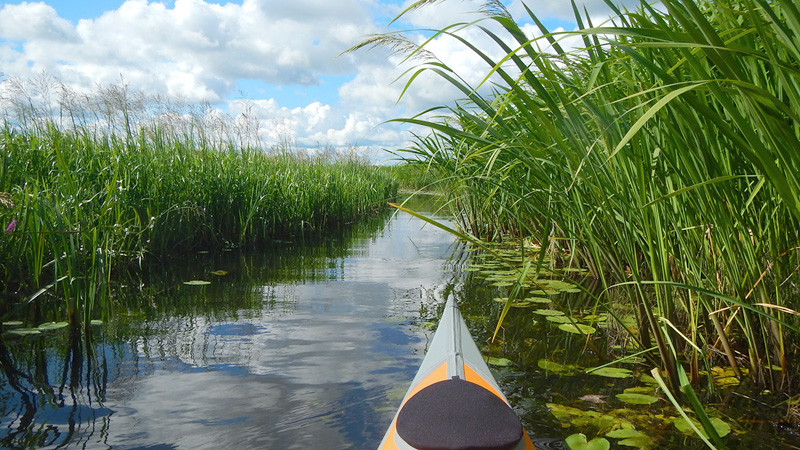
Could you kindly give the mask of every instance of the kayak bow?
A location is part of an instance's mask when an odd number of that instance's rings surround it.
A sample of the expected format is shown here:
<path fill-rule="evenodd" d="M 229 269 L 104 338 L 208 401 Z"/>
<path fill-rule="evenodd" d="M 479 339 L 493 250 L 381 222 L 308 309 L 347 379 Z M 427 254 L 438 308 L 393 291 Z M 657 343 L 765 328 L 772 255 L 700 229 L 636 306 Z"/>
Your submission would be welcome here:
<path fill-rule="evenodd" d="M 426 355 L 389 428 L 377 450 L 536 450 L 492 375 L 470 333 L 452 295 L 448 300 L 442 317 Z"/>

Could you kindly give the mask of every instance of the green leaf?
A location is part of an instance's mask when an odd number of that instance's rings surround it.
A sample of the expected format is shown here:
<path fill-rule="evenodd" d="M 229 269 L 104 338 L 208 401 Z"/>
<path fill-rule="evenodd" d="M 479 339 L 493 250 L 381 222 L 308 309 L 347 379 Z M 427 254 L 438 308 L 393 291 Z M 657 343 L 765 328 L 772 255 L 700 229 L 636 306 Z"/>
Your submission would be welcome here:
<path fill-rule="evenodd" d="M 573 365 L 563 365 L 546 359 L 542 359 L 537 362 L 538 367 L 546 371 L 552 372 L 564 375 L 575 375 L 578 371 L 578 367 Z"/>
<path fill-rule="evenodd" d="M 547 321 L 559 324 L 563 324 L 572 323 L 573 321 L 574 320 L 569 317 L 565 316 L 566 315 L 556 316 L 551 315 L 549 316 L 545 316 Z"/>
<path fill-rule="evenodd" d="M 487 364 L 496 366 L 503 367 L 509 366 L 513 362 L 511 360 L 504 358 L 487 357 L 486 360 Z"/>
<path fill-rule="evenodd" d="M 50 322 L 48 323 L 44 323 L 39 325 L 37 328 L 42 331 L 48 331 L 63 328 L 69 326 L 68 322 Z"/>
<path fill-rule="evenodd" d="M 191 281 L 187 281 L 183 282 L 183 284 L 188 285 L 198 286 L 203 285 L 210 285 L 211 283 L 212 282 L 201 280 L 189 280 Z"/>
<path fill-rule="evenodd" d="M 561 324 L 558 328 L 562 330 L 570 333 L 588 335 L 593 333 L 597 330 L 595 328 L 587 325 L 576 323 L 567 323 Z"/>
<path fill-rule="evenodd" d="M 18 328 L 16 329 L 8 330 L 3 334 L 18 335 L 22 336 L 29 335 L 34 335 L 41 334 L 41 331 L 37 328 Z"/>
<path fill-rule="evenodd" d="M 612 378 L 628 378 L 633 376 L 631 370 L 622 368 L 605 367 L 595 370 L 587 371 L 587 373 L 594 375 Z"/>
<path fill-rule="evenodd" d="M 565 315 L 565 313 L 561 311 L 550 309 L 537 309 L 531 312 L 533 312 L 533 313 L 546 316 L 560 316 Z"/>
<path fill-rule="evenodd" d="M 626 403 L 640 405 L 648 405 L 657 402 L 659 399 L 656 397 L 644 394 L 634 393 L 622 393 L 615 396 L 620 400 Z"/>
<path fill-rule="evenodd" d="M 605 434 L 606 438 L 607 437 L 618 439 L 627 439 L 642 436 L 644 435 L 641 432 L 633 428 L 621 428 L 619 429 L 613 430 Z"/>
<path fill-rule="evenodd" d="M 645 435 L 642 435 L 634 437 L 625 439 L 618 442 L 619 445 L 639 448 L 646 449 L 653 448 L 654 443 L 652 439 Z"/>
<path fill-rule="evenodd" d="M 610 450 L 610 442 L 604 438 L 595 438 L 588 442 L 585 435 L 581 433 L 577 433 L 569 436 L 565 439 L 565 443 L 570 450 Z"/>
<path fill-rule="evenodd" d="M 90 323 L 91 326 L 99 326 L 103 325 L 103 321 L 101 320 L 91 320 Z"/>
<path fill-rule="evenodd" d="M 710 419 L 711 424 L 721 438 L 723 437 L 731 432 L 731 427 L 726 423 L 720 419 L 712 416 Z M 673 422 L 676 427 L 683 433 L 689 435 L 693 435 L 694 431 L 688 421 L 682 417 L 677 417 Z M 694 419 L 690 419 L 696 427 L 703 435 L 703 437 L 708 438 L 700 423 Z"/>
<path fill-rule="evenodd" d="M 19 321 L 6 321 L 8 322 L 4 322 L 1 324 L 5 327 L 14 327 L 23 325 L 23 322 Z"/>

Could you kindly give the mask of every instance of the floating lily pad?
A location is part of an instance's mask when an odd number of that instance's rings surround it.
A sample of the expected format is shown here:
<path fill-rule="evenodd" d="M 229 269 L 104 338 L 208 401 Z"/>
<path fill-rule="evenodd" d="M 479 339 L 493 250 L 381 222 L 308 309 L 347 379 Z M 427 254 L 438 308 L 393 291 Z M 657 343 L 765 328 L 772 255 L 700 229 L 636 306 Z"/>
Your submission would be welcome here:
<path fill-rule="evenodd" d="M 580 409 L 563 405 L 557 404 L 547 403 L 546 405 L 553 415 L 559 420 L 568 422 L 572 420 L 573 418 L 582 416 L 584 413 L 584 411 Z"/>
<path fill-rule="evenodd" d="M 519 308 L 529 308 L 533 306 L 531 303 L 525 302 L 515 302 L 511 304 L 512 307 Z"/>
<path fill-rule="evenodd" d="M 578 367 L 573 365 L 563 365 L 546 359 L 538 360 L 537 366 L 546 371 L 552 372 L 564 375 L 572 375 L 578 372 Z"/>
<path fill-rule="evenodd" d="M 533 312 L 533 313 L 545 316 L 561 316 L 565 315 L 565 313 L 561 311 L 550 309 L 537 309 L 531 312 Z"/>
<path fill-rule="evenodd" d="M 37 328 L 41 331 L 48 331 L 63 328 L 69 326 L 68 322 L 48 322 L 50 323 L 46 323 L 40 324 Z"/>
<path fill-rule="evenodd" d="M 612 378 L 628 378 L 633 376 L 631 370 L 622 368 L 606 367 L 599 369 L 588 372 L 592 375 L 594 375 Z"/>
<path fill-rule="evenodd" d="M 624 393 L 630 393 L 643 394 L 650 395 L 654 393 L 654 389 L 652 387 L 648 386 L 638 386 L 634 387 L 628 388 L 624 390 Z"/>
<path fill-rule="evenodd" d="M 547 320 L 554 323 L 561 324 L 571 323 L 575 320 L 563 315 L 561 316 L 546 316 L 546 320 Z"/>
<path fill-rule="evenodd" d="M 505 358 L 501 358 L 489 357 L 486 360 L 487 364 L 500 367 L 504 367 L 508 366 L 513 363 L 512 362 L 511 360 Z"/>
<path fill-rule="evenodd" d="M 188 285 L 198 286 L 203 285 L 209 285 L 212 283 L 211 282 L 203 280 L 189 280 L 191 281 L 187 281 L 183 282 L 183 284 Z"/>
<path fill-rule="evenodd" d="M 21 321 L 6 321 L 8 322 L 4 322 L 1 324 L 5 327 L 15 327 L 23 325 L 23 322 Z"/>
<path fill-rule="evenodd" d="M 37 328 L 15 328 L 17 329 L 7 330 L 4 334 L 18 335 L 20 336 L 41 334 L 41 331 Z"/>
<path fill-rule="evenodd" d="M 552 300 L 548 298 L 538 297 L 528 297 L 524 299 L 524 301 L 532 303 L 548 303 L 548 304 L 552 302 Z"/>
<path fill-rule="evenodd" d="M 639 431 L 633 428 L 620 428 L 611 431 L 605 434 L 606 438 L 607 437 L 618 439 L 625 439 L 637 437 L 644 435 Z"/>
<path fill-rule="evenodd" d="M 732 431 L 729 425 L 720 419 L 712 416 L 710 419 L 711 424 L 714 428 L 720 437 L 724 437 Z M 682 417 L 676 417 L 673 423 L 682 433 L 689 435 L 695 435 L 694 431 L 687 421 Z M 694 419 L 690 419 L 692 422 L 705 438 L 708 438 L 701 424 Z"/>
<path fill-rule="evenodd" d="M 209 273 L 218 276 L 224 276 L 228 274 L 228 272 L 223 270 L 214 270 L 216 271 L 212 271 Z"/>
<path fill-rule="evenodd" d="M 644 435 L 634 437 L 625 439 L 618 442 L 619 445 L 633 447 L 642 449 L 646 449 L 653 448 L 654 443 L 652 439 L 645 435 Z"/>
<path fill-rule="evenodd" d="M 103 325 L 103 321 L 101 320 L 91 320 L 90 323 L 91 326 L 99 326 Z"/>
<path fill-rule="evenodd" d="M 576 323 L 566 323 L 559 325 L 558 329 L 571 333 L 588 335 L 593 333 L 597 330 L 595 328 L 587 325 Z"/>
<path fill-rule="evenodd" d="M 590 441 L 587 441 L 587 437 L 582 433 L 579 433 L 568 436 L 564 441 L 567 447 L 571 450 L 610 450 L 610 442 L 604 438 L 595 438 Z"/>
<path fill-rule="evenodd" d="M 648 405 L 657 402 L 659 399 L 656 397 L 650 395 L 635 393 L 622 393 L 615 396 L 620 400 L 626 403 L 640 405 Z"/>
<path fill-rule="evenodd" d="M 643 372 L 638 375 L 637 378 L 640 382 L 650 385 L 652 387 L 658 386 L 658 382 L 652 376 L 648 374 Z"/>

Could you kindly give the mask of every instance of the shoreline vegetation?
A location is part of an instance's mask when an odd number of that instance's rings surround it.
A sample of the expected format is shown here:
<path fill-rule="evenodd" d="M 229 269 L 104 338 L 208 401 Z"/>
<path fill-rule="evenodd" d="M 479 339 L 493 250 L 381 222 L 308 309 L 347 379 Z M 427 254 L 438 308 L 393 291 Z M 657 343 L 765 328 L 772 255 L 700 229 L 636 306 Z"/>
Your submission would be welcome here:
<path fill-rule="evenodd" d="M 664 0 L 657 7 L 642 1 L 635 11 L 623 11 L 607 2 L 612 19 L 600 25 L 574 7 L 578 30 L 550 32 L 529 9 L 523 18 L 512 17 L 500 1 L 485 1 L 481 19 L 429 32 L 425 43 L 413 42 L 396 33 L 373 36 L 349 50 L 382 47 L 421 62 L 409 75 L 404 91 L 413 90 L 419 76 L 437 76 L 463 93 L 464 99 L 397 122 L 428 128 L 403 154 L 406 162 L 428 169 L 445 192 L 466 239 L 479 243 L 509 237 L 536 244 L 544 250 L 524 266 L 502 314 L 537 276 L 546 252 L 566 268 L 587 270 L 602 286 L 595 303 L 616 318 L 622 312 L 635 314 L 636 324 L 618 324 L 633 353 L 640 351 L 681 405 L 691 406 L 712 447 L 725 448 L 700 403 L 713 404 L 720 394 L 707 374 L 713 366 L 727 366 L 742 383 L 782 394 L 787 419 L 796 421 L 800 386 L 797 270 L 800 266 L 800 35 L 800 12 L 794 2 L 747 0 Z M 426 48 L 434 38 L 448 36 L 486 63 L 482 84 L 472 86 Z M 436 2 L 424 0 L 413 4 L 400 15 Z M 534 34 L 521 22 L 539 29 Z"/>
<path fill-rule="evenodd" d="M 0 219 L 5 231 L 0 237 L 0 316 L 4 320 L 23 311 L 34 316 L 42 298 L 64 310 L 61 326 L 88 327 L 93 320 L 103 319 L 115 275 L 153 260 L 171 259 L 196 252 L 272 245 L 275 241 L 300 239 L 308 234 L 319 235 L 380 211 L 397 195 L 397 184 L 390 175 L 352 154 L 340 154 L 331 150 L 317 155 L 301 154 L 290 143 L 266 151 L 258 146 L 257 128 L 241 119 L 209 118 L 154 101 L 138 103 L 122 86 L 101 89 L 81 106 L 47 98 L 41 86 L 55 81 L 48 78 L 27 83 L 14 79 L 18 90 L 2 97 L 5 123 L 0 133 Z"/>

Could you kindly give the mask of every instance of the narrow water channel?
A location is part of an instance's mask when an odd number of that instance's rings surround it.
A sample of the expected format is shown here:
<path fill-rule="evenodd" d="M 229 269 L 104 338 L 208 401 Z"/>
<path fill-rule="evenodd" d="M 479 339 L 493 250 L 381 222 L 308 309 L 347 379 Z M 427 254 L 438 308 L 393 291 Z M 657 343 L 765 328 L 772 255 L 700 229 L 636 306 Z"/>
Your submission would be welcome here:
<path fill-rule="evenodd" d="M 551 315 L 565 311 L 580 321 L 599 314 L 595 302 L 580 293 L 551 294 L 511 309 L 496 341 L 491 341 L 501 306 L 496 300 L 508 295 L 508 284 L 470 269 L 490 266 L 446 233 L 408 215 L 386 215 L 355 224 L 321 241 L 277 241 L 273 247 L 256 251 L 238 250 L 216 254 L 200 253 L 181 260 L 156 264 L 120 282 L 106 323 L 94 328 L 90 342 L 70 343 L 65 329 L 0 339 L 0 449 L 108 449 L 133 450 L 214 449 L 283 449 L 372 450 L 378 445 L 420 363 L 445 298 L 452 293 L 458 299 L 476 342 L 492 361 L 494 372 L 539 450 L 564 449 L 564 438 L 579 433 L 611 439 L 613 448 L 703 449 L 703 442 L 676 429 L 676 411 L 659 389 L 643 379 L 653 365 L 633 358 L 613 366 L 630 371 L 628 378 L 609 378 L 587 374 L 584 369 L 611 362 L 617 357 L 604 354 L 614 343 L 615 332 L 603 332 L 590 338 L 569 332 Z M 710 411 L 733 428 L 726 440 L 730 450 L 757 448 L 800 448 L 800 431 L 767 406 L 768 399 L 743 391 L 722 390 L 718 395 L 705 398 Z M 632 405 L 619 399 L 619 394 L 642 392 L 653 396 L 654 404 Z M 644 435 L 629 443 L 613 431 L 634 425 Z M 419 198 L 408 207 L 434 215 L 435 207 Z"/>
<path fill-rule="evenodd" d="M 322 242 L 277 242 L 274 249 L 261 252 L 231 252 L 216 256 L 201 254 L 183 264 L 157 268 L 121 291 L 113 318 L 97 330 L 87 358 L 75 359 L 66 342 L 67 334 L 59 332 L 4 340 L 2 386 L 0 390 L 0 448 L 160 449 L 367 449 L 376 447 L 423 355 L 429 331 L 422 322 L 435 319 L 435 306 L 454 276 L 441 270 L 453 253 L 454 237 L 407 215 L 391 217 L 387 214 L 379 220 L 353 225 L 352 229 Z M 211 281 L 206 285 L 185 285 L 190 280 Z"/>

